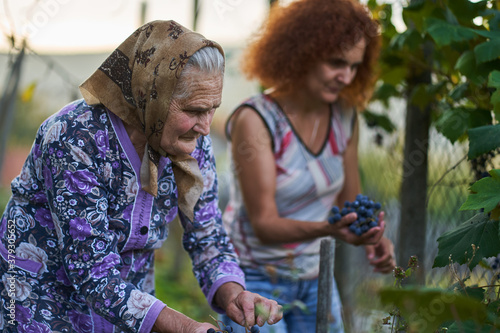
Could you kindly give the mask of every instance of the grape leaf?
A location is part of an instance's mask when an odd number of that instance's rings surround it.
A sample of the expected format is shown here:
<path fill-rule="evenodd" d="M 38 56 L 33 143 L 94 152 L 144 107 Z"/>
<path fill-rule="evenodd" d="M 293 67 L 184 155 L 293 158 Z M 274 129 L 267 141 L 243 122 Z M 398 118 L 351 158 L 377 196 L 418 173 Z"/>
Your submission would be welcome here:
<path fill-rule="evenodd" d="M 472 29 L 463 26 L 457 25 L 453 25 L 443 20 L 431 17 L 425 19 L 425 24 L 427 33 L 432 37 L 438 46 L 442 46 L 451 44 L 453 42 L 461 42 L 470 40 L 476 38 L 477 35 L 474 33 Z"/>
<path fill-rule="evenodd" d="M 473 320 L 479 322 L 484 321 L 487 315 L 487 311 L 486 306 L 476 299 L 441 289 L 411 287 L 407 287 L 403 289 L 387 288 L 382 289 L 379 293 L 382 304 L 397 306 L 409 326 L 408 332 L 433 332 L 443 323 L 450 320 Z"/>
<path fill-rule="evenodd" d="M 490 73 L 490 74 L 488 82 L 488 87 L 492 87 L 495 88 L 500 89 L 500 71 L 496 70 L 495 70 Z"/>
<path fill-rule="evenodd" d="M 386 132 L 391 133 L 395 130 L 395 126 L 392 122 L 388 116 L 374 113 L 368 110 L 365 110 L 362 114 L 364 117 L 366 122 L 369 127 L 373 127 L 377 126 L 380 127 L 386 131 Z"/>
<path fill-rule="evenodd" d="M 448 327 L 447 333 L 499 333 L 500 331 L 500 330 L 496 329 L 491 325 L 485 324 L 480 324 L 482 325 L 472 322 L 474 321 L 465 321 L 467 322 L 459 323 L 454 323 L 449 326 Z"/>
<path fill-rule="evenodd" d="M 492 118 L 490 110 L 475 109 L 462 107 L 458 108 L 445 110 L 436 122 L 436 129 L 449 139 L 452 144 L 457 140 L 469 129 L 491 123 Z"/>
<path fill-rule="evenodd" d="M 410 28 L 402 33 L 395 36 L 390 42 L 389 47 L 393 49 L 399 50 L 404 48 L 406 46 L 411 51 L 417 50 L 421 46 L 423 42 L 422 36 L 414 29 Z"/>
<path fill-rule="evenodd" d="M 378 87 L 375 91 L 373 97 L 373 99 L 379 100 L 383 103 L 385 107 L 389 109 L 389 100 L 391 97 L 395 97 L 400 95 L 395 86 L 391 84 L 385 83 L 384 83 Z"/>
<path fill-rule="evenodd" d="M 463 75 L 469 76 L 473 75 L 476 65 L 475 55 L 473 51 L 468 50 L 463 53 L 458 59 L 455 65 L 455 69 L 459 70 Z"/>
<path fill-rule="evenodd" d="M 486 214 L 481 213 L 476 215 L 453 230 L 445 233 L 438 238 L 438 253 L 434 261 L 433 267 L 444 267 L 449 264 L 450 256 L 454 263 L 463 264 L 468 263 L 470 271 L 479 264 L 482 258 L 486 258 L 496 256 L 500 251 L 499 222 L 494 220 L 490 220 Z M 476 248 L 475 254 L 473 250 L 472 243 Z"/>
<path fill-rule="evenodd" d="M 473 128 L 468 130 L 469 140 L 469 147 L 468 158 L 471 159 L 475 158 L 480 155 L 495 149 L 500 146 L 500 124 L 495 125 L 490 125 Z"/>
<path fill-rule="evenodd" d="M 500 38 L 500 31 L 496 30 L 488 30 L 476 29 L 472 29 L 473 32 L 483 37 L 485 37 L 489 39 L 496 39 Z M 486 10 L 483 14 L 488 15 Z M 499 11 L 498 13 L 496 13 L 498 16 Z"/>
<path fill-rule="evenodd" d="M 445 111 L 439 118 L 436 122 L 436 129 L 441 133 L 453 143 L 461 137 L 467 130 L 467 123 L 469 119 L 469 115 L 467 113 L 461 112 L 458 110 L 450 110 Z"/>
<path fill-rule="evenodd" d="M 450 92 L 450 98 L 456 101 L 461 99 L 467 91 L 469 88 L 470 83 L 466 82 L 457 86 L 451 91 Z"/>
<path fill-rule="evenodd" d="M 473 192 L 468 195 L 465 203 L 461 206 L 459 210 L 476 210 L 483 209 L 487 213 L 493 210 L 500 202 L 500 169 L 494 169 L 489 171 L 490 177 L 484 177 L 473 184 L 469 189 Z"/>
<path fill-rule="evenodd" d="M 490 73 L 488 80 L 488 87 L 495 88 L 496 88 L 496 91 L 492 93 L 491 100 L 492 105 L 493 103 L 495 114 L 496 112 L 497 117 L 500 117 L 500 71 L 496 70 Z"/>
<path fill-rule="evenodd" d="M 496 59 L 500 56 L 500 39 L 495 39 L 479 44 L 474 48 L 474 52 L 476 56 L 476 60 L 478 64 Z"/>

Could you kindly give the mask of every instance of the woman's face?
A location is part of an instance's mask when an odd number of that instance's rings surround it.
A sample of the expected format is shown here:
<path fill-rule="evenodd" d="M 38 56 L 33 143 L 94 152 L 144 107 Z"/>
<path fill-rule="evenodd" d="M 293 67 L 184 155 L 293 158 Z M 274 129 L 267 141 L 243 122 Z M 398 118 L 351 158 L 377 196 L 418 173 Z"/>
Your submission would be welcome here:
<path fill-rule="evenodd" d="M 342 53 L 334 55 L 325 61 L 318 62 L 309 72 L 306 76 L 305 85 L 305 89 L 316 98 L 325 103 L 332 103 L 336 101 L 342 89 L 350 84 L 356 75 L 358 66 L 362 63 L 366 45 L 365 40 L 363 38 L 351 48 Z"/>
<path fill-rule="evenodd" d="M 221 100 L 223 80 L 222 75 L 218 74 L 207 74 L 193 70 L 193 74 L 187 79 L 191 81 L 189 97 L 172 100 L 163 131 L 160 145 L 162 149 L 170 155 L 178 155 L 189 154 L 194 151 L 196 144 L 196 140 L 202 135 L 208 135 L 210 131 L 210 126 L 216 109 L 220 106 Z"/>

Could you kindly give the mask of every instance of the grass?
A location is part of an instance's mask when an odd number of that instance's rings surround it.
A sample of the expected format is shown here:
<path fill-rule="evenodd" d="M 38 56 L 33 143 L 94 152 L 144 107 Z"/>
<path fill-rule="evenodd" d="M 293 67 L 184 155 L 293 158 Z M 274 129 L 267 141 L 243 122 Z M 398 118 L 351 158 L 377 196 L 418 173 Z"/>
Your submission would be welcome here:
<path fill-rule="evenodd" d="M 7 203 L 10 198 L 11 194 L 11 190 L 10 187 L 0 187 L 0 211 L 3 215 L 3 210 L 4 210 Z"/>
<path fill-rule="evenodd" d="M 186 315 L 191 318 L 201 322 L 214 322 L 209 316 L 217 317 L 217 315 L 209 306 L 192 272 L 191 265 L 191 261 L 187 253 L 182 247 L 180 239 L 182 233 L 182 229 L 178 221 L 174 220 L 171 224 L 170 235 L 161 249 L 156 252 L 155 267 L 156 277 L 156 296 L 170 307 Z"/>

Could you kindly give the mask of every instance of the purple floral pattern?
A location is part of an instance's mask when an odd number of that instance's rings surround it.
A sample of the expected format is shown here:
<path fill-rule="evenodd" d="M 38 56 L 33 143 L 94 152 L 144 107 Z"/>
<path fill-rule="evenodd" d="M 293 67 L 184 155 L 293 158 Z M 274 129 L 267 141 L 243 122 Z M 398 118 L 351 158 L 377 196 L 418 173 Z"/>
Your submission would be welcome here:
<path fill-rule="evenodd" d="M 108 134 L 102 130 L 98 130 L 95 135 L 95 139 L 101 158 L 105 158 L 106 154 L 106 152 L 109 148 L 109 141 Z"/>
<path fill-rule="evenodd" d="M 41 208 L 37 210 L 35 215 L 35 219 L 40 225 L 44 227 L 48 227 L 50 229 L 54 229 L 54 225 L 53 223 L 51 214 L 49 210 L 45 208 Z"/>
<path fill-rule="evenodd" d="M 85 219 L 77 217 L 74 219 L 70 220 L 69 225 L 69 232 L 71 236 L 75 239 L 82 241 L 86 239 L 86 237 L 90 236 L 91 234 L 91 226 L 89 222 Z"/>
<path fill-rule="evenodd" d="M 107 255 L 103 260 L 92 267 L 90 274 L 92 278 L 99 279 L 105 277 L 108 273 L 108 271 L 112 269 L 114 267 L 120 262 L 120 258 L 117 254 L 113 253 Z"/>
<path fill-rule="evenodd" d="M 85 314 L 80 313 L 74 310 L 72 310 L 68 312 L 68 316 L 72 324 L 74 329 L 79 333 L 91 333 L 92 331 L 92 322 L 90 316 Z"/>
<path fill-rule="evenodd" d="M 86 170 L 78 170 L 74 172 L 66 170 L 63 177 L 65 182 L 66 186 L 71 193 L 79 193 L 84 195 L 89 193 L 94 186 L 98 186 L 97 180 L 95 175 L 90 172 Z"/>
<path fill-rule="evenodd" d="M 116 331 L 135 332 L 152 328 L 144 323 L 153 304 L 158 301 L 154 296 L 154 250 L 161 247 L 168 234 L 168 225 L 177 215 L 177 190 L 170 161 L 164 158 L 158 180 L 158 197 L 146 196 L 152 206 L 146 215 L 138 214 L 142 206 L 137 198 L 144 194 L 137 181 L 137 172 L 130 161 L 130 152 L 125 151 L 107 111 L 101 106 L 89 106 L 82 99 L 65 107 L 42 124 L 21 175 L 12 182 L 13 197 L 9 202 L 0 220 L 0 240 L 4 246 L 8 245 L 6 225 L 10 219 L 16 221 L 16 254 L 29 264 L 25 270 L 17 267 L 12 271 L 7 261 L 0 259 L 0 277 L 5 284 L 12 272 L 16 279 L 16 311 L 20 317 L 14 326 L 10 325 L 4 305 L 11 301 L 4 292 L 0 296 L 0 332 L 49 332 L 54 331 L 93 332 L 92 310 L 116 327 Z M 236 256 L 222 225 L 217 204 L 217 180 L 215 176 L 215 162 L 209 137 L 201 137 L 193 154 L 206 180 L 203 193 L 195 208 L 196 221 L 190 222 L 180 213 L 180 218 L 185 230 L 184 244 L 192 260 L 194 274 L 207 298 L 214 294 L 213 286 L 216 281 L 223 278 L 243 283 Z M 143 236 L 136 225 L 147 226 L 148 232 Z M 133 265 L 125 265 L 125 257 L 131 257 Z"/>

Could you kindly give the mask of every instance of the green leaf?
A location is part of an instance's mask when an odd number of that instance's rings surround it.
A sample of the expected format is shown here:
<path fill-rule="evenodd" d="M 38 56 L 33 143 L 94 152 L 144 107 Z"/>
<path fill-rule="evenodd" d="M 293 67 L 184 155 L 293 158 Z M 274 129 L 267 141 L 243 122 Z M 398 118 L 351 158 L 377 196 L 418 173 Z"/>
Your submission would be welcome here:
<path fill-rule="evenodd" d="M 414 287 L 408 287 L 403 289 L 387 288 L 380 290 L 380 296 L 382 304 L 396 306 L 400 311 L 409 326 L 408 332 L 433 332 L 437 329 L 445 322 L 451 320 L 458 319 L 462 321 L 469 320 L 480 322 L 486 318 L 487 314 L 486 306 L 477 300 L 465 296 L 441 289 L 420 288 Z"/>
<path fill-rule="evenodd" d="M 437 239 L 438 243 L 438 253 L 434 261 L 433 267 L 445 267 L 450 264 L 450 259 L 459 264 L 467 264 L 471 271 L 483 258 L 495 256 L 500 252 L 499 225 L 499 221 L 490 220 L 486 214 L 481 213 L 476 215 L 453 230 L 446 232 Z M 472 244 L 476 246 L 476 252 L 473 251 Z"/>
<path fill-rule="evenodd" d="M 402 49 L 406 47 L 411 51 L 416 50 L 421 47 L 423 40 L 420 34 L 414 29 L 408 29 L 400 34 L 394 36 L 389 44 L 389 47 L 397 49 Z"/>
<path fill-rule="evenodd" d="M 465 291 L 461 288 L 456 289 L 461 293 L 469 297 L 471 297 L 479 301 L 483 301 L 484 297 L 485 289 L 481 288 L 477 288 L 479 287 L 477 285 L 471 286 L 465 287 Z"/>
<path fill-rule="evenodd" d="M 386 131 L 386 132 L 391 133 L 396 129 L 395 125 L 392 122 L 386 115 L 382 115 L 374 113 L 368 110 L 365 110 L 362 114 L 365 119 L 366 122 L 369 127 L 376 127 L 376 126 L 380 127 Z"/>
<path fill-rule="evenodd" d="M 438 46 L 442 46 L 451 44 L 453 42 L 462 42 L 470 40 L 476 38 L 476 34 L 469 28 L 458 25 L 453 25 L 443 20 L 431 17 L 425 19 L 426 32 L 432 37 Z"/>
<path fill-rule="evenodd" d="M 471 159 L 475 158 L 480 155 L 495 149 L 500 146 L 500 124 L 495 125 L 490 125 L 473 128 L 468 130 L 469 142 L 469 147 L 468 158 Z"/>
<path fill-rule="evenodd" d="M 463 75 L 468 76 L 474 74 L 476 67 L 476 62 L 475 55 L 473 51 L 466 51 L 460 56 L 455 65 L 455 69 L 459 70 Z"/>
<path fill-rule="evenodd" d="M 465 83 L 463 83 L 455 87 L 450 93 L 450 98 L 455 101 L 457 101 L 461 99 L 464 95 L 466 91 L 467 91 L 469 87 L 469 83 L 467 82 Z"/>
<path fill-rule="evenodd" d="M 409 100 L 409 104 L 417 106 L 422 110 L 423 110 L 432 102 L 436 100 L 435 94 L 430 93 L 428 89 L 428 84 L 419 84 L 414 87 L 410 94 Z"/>
<path fill-rule="evenodd" d="M 494 169 L 489 171 L 490 177 L 485 177 L 475 182 L 470 188 L 472 192 L 467 198 L 466 202 L 461 206 L 459 210 L 475 210 L 484 209 L 484 213 L 488 213 L 494 209 L 500 202 L 500 169 Z"/>
<path fill-rule="evenodd" d="M 420 33 L 424 32 L 424 22 L 425 18 L 430 17 L 439 17 L 444 18 L 445 15 L 442 11 L 433 1 L 423 0 L 412 0 L 408 6 L 404 8 L 402 14 L 403 20 L 407 27 L 413 27 Z"/>
<path fill-rule="evenodd" d="M 488 18 L 488 25 L 490 30 L 493 31 L 499 31 L 500 29 L 500 12 L 498 6 L 498 2 L 497 4 L 497 8 L 494 8 L 488 9 L 483 12 L 483 16 Z"/>
<path fill-rule="evenodd" d="M 477 64 L 490 61 L 496 59 L 500 57 L 500 39 L 495 39 L 482 43 L 478 45 L 474 48 L 474 52 L 476 57 L 476 62 Z"/>
<path fill-rule="evenodd" d="M 483 37 L 485 37 L 491 39 L 499 39 L 500 37 L 500 31 L 490 30 L 484 30 L 476 29 L 472 29 L 473 32 Z"/>
<path fill-rule="evenodd" d="M 496 119 L 500 119 L 500 90 L 498 90 L 494 92 L 491 97 L 491 102 L 493 106 L 496 118 Z"/>
<path fill-rule="evenodd" d="M 394 85 L 385 82 L 377 88 L 374 93 L 373 98 L 373 99 L 382 101 L 386 107 L 389 107 L 388 102 L 391 97 L 398 97 L 401 95 L 398 91 Z"/>
<path fill-rule="evenodd" d="M 496 323 L 497 327 L 500 325 L 500 298 L 489 303 L 487 306 L 490 311 L 488 312 L 493 314 L 493 318 L 494 318 L 491 322 Z"/>
<path fill-rule="evenodd" d="M 448 327 L 447 333 L 499 333 L 500 331 L 491 325 L 486 324 L 482 324 L 476 323 L 472 321 L 468 321 L 464 322 L 456 322 L 452 324 Z"/>
<path fill-rule="evenodd" d="M 392 62 L 390 57 L 390 59 L 384 59 L 383 61 L 387 64 L 387 68 L 381 73 L 380 79 L 385 83 L 395 86 L 399 85 L 405 81 L 408 70 L 408 66 L 402 66 Z"/>
<path fill-rule="evenodd" d="M 459 108 L 446 110 L 435 123 L 436 129 L 440 132 L 453 143 L 466 133 L 468 129 L 492 123 L 491 111 L 481 109 Z"/>
<path fill-rule="evenodd" d="M 413 0 L 412 2 L 411 0 L 408 6 L 404 8 L 407 11 L 417 11 L 422 10 L 423 6 L 424 7 L 426 0 Z"/>
<path fill-rule="evenodd" d="M 490 100 L 495 112 L 497 119 L 500 119 L 500 71 L 496 70 L 494 70 L 494 71 L 490 73 L 488 80 L 488 87 L 495 88 L 496 88 L 496 90 L 492 95 Z"/>
<path fill-rule="evenodd" d="M 490 73 L 488 81 L 488 87 L 492 87 L 498 89 L 500 89 L 500 71 L 496 70 L 495 70 Z"/>
<path fill-rule="evenodd" d="M 478 85 L 487 84 L 488 79 L 490 74 L 494 71 L 499 69 L 500 67 L 500 58 L 492 61 L 477 64 L 476 73 L 474 77 L 473 76 L 474 82 Z"/>
<path fill-rule="evenodd" d="M 468 113 L 461 112 L 460 110 L 446 110 L 435 123 L 436 129 L 446 137 L 452 143 L 458 140 L 467 130 L 467 124 L 469 120 Z"/>
<path fill-rule="evenodd" d="M 454 14 L 450 9 L 448 6 L 446 6 L 444 11 L 445 15 L 445 18 L 447 22 L 453 25 L 457 25 L 461 24 L 458 22 L 458 20 Z"/>

